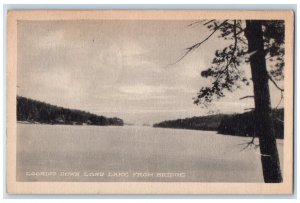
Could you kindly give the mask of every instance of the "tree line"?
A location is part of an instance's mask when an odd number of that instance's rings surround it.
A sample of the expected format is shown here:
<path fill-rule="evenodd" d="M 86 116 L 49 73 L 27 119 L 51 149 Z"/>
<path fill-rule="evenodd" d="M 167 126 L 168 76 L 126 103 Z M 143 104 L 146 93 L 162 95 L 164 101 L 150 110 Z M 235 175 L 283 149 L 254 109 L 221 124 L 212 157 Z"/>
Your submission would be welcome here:
<path fill-rule="evenodd" d="M 114 125 L 121 126 L 125 124 L 122 119 L 116 117 L 112 118 L 109 118 L 102 116 L 83 111 L 65 108 L 49 104 L 44 102 L 38 101 L 20 96 L 17 96 L 17 121 L 26 121 L 32 123 L 56 124 L 60 124 L 83 125 L 83 124 L 90 125 Z"/>
<path fill-rule="evenodd" d="M 184 129 L 203 130 L 212 131 L 216 131 L 221 134 L 225 134 L 239 136 L 247 136 L 251 137 L 256 136 L 255 131 L 255 127 L 257 126 L 257 122 L 253 111 L 240 114 L 221 114 L 189 118 L 173 120 L 169 120 L 154 124 L 153 127 L 171 128 Z M 275 134 L 276 138 L 283 139 L 284 135 L 284 127 L 283 123 L 284 115 L 284 109 L 272 109 L 272 118 L 275 130 Z"/>

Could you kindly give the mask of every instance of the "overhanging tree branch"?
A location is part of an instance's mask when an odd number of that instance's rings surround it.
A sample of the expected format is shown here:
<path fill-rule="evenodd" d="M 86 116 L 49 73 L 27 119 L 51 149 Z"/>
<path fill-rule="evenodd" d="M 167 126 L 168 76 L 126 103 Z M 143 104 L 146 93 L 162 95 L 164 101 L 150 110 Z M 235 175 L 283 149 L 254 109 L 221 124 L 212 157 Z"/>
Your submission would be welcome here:
<path fill-rule="evenodd" d="M 185 52 L 183 56 L 178 59 L 173 65 L 179 62 L 180 61 L 193 50 L 196 49 L 202 44 L 206 41 L 218 30 L 219 30 L 219 28 L 223 26 L 228 20 L 223 21 L 220 25 L 219 25 L 215 27 L 214 31 L 203 40 L 201 42 L 197 43 L 190 47 L 186 48 L 187 51 Z"/>
<path fill-rule="evenodd" d="M 209 24 L 210 23 L 215 21 L 215 19 L 211 20 L 203 24 L 205 26 Z"/>
<path fill-rule="evenodd" d="M 234 28 L 233 26 L 234 34 L 234 48 L 233 55 L 234 55 L 235 50 L 236 52 L 237 46 L 237 36 L 236 25 L 236 23 L 237 25 L 236 20 L 234 20 Z"/>
<path fill-rule="evenodd" d="M 251 141 L 245 143 L 237 144 L 240 145 L 247 145 L 245 147 L 240 150 L 243 151 L 245 150 L 249 147 L 254 146 L 254 148 L 258 148 L 259 146 L 259 144 L 255 144 L 254 140 L 255 142 L 255 136 L 253 136 L 251 140 Z"/>
<path fill-rule="evenodd" d="M 278 85 L 270 75 L 268 73 L 268 76 L 269 80 L 273 83 L 276 88 L 283 92 L 284 90 L 284 89 L 278 86 Z"/>
<path fill-rule="evenodd" d="M 250 95 L 242 97 L 239 99 L 241 100 L 248 98 L 254 98 L 254 96 L 253 95 Z"/>
<path fill-rule="evenodd" d="M 238 40 L 243 43 L 243 44 L 248 46 L 248 43 L 246 41 L 239 37 Z"/>
<path fill-rule="evenodd" d="M 193 26 L 193 25 L 198 24 L 204 21 L 202 20 L 198 20 L 191 23 L 192 24 L 187 25 L 188 27 Z"/>

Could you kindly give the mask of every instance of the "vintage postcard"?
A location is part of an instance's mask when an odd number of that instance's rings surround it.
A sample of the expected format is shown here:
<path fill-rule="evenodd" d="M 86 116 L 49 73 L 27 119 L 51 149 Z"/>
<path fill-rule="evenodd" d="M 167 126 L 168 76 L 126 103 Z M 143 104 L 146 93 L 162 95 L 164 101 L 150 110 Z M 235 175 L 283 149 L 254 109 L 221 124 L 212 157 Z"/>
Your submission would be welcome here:
<path fill-rule="evenodd" d="M 64 11 L 60 10 L 8 11 L 7 23 L 7 192 L 11 194 L 293 194 L 293 83 L 294 15 L 292 11 L 254 11 L 146 10 Z"/>

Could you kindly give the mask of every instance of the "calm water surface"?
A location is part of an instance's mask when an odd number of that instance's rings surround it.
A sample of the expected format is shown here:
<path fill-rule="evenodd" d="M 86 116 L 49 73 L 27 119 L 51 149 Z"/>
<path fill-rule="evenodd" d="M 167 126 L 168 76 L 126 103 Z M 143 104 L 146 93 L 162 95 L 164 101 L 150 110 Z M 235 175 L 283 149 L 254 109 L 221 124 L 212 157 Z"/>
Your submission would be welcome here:
<path fill-rule="evenodd" d="M 249 148 L 243 151 L 242 150 L 245 145 L 239 145 L 252 140 L 250 138 L 220 135 L 211 131 L 204 131 L 128 126 L 121 127 L 111 126 L 81 126 L 59 125 L 24 124 L 18 123 L 17 128 L 17 181 L 24 181 L 141 181 L 157 181 L 170 182 L 177 181 L 200 182 L 263 182 L 260 159 L 259 149 Z M 282 163 L 282 139 L 277 142 Z"/>

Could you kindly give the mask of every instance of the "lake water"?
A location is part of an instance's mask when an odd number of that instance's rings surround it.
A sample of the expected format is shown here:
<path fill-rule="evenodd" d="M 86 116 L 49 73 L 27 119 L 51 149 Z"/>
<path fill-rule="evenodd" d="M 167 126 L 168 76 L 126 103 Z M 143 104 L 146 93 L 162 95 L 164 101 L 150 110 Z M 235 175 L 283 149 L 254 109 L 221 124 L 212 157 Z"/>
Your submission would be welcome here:
<path fill-rule="evenodd" d="M 113 126 L 80 126 L 58 125 L 25 124 L 17 123 L 17 181 L 24 181 L 125 181 L 155 181 L 170 182 L 177 181 L 200 182 L 263 182 L 259 150 L 252 147 L 242 150 L 245 145 L 239 145 L 251 140 L 251 138 L 221 135 L 211 131 L 204 131 L 128 126 L 119 127 Z M 282 164 L 282 156 L 283 140 L 278 140 L 278 147 Z"/>

